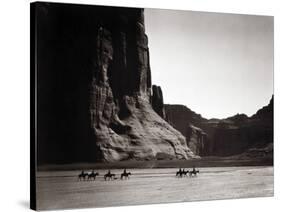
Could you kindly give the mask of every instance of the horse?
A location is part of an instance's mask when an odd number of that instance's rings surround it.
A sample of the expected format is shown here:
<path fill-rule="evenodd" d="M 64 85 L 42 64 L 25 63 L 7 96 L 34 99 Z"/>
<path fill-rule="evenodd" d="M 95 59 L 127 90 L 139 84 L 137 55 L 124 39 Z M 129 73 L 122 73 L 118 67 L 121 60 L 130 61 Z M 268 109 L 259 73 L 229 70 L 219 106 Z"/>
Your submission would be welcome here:
<path fill-rule="evenodd" d="M 115 174 L 111 174 L 109 171 L 108 173 L 104 175 L 104 180 L 107 180 L 107 177 L 110 181 L 111 180 L 115 179 Z"/>
<path fill-rule="evenodd" d="M 182 177 L 183 176 L 187 176 L 187 173 L 190 171 L 187 170 L 186 172 L 183 168 L 183 170 L 180 169 L 177 173 L 176 171 L 176 176 Z"/>
<path fill-rule="evenodd" d="M 99 175 L 99 173 L 97 172 L 92 171 L 89 175 L 88 173 L 88 180 L 92 180 L 91 179 L 95 180 L 97 178 L 95 177 Z"/>
<path fill-rule="evenodd" d="M 189 173 L 188 169 L 187 171 L 185 171 L 183 169 L 182 174 L 183 176 L 187 176 L 187 173 Z"/>
<path fill-rule="evenodd" d="M 85 173 L 83 169 L 82 172 L 78 175 L 78 179 L 79 181 L 83 179 L 85 182 L 85 180 L 88 175 L 88 173 Z"/>
<path fill-rule="evenodd" d="M 182 177 L 182 170 L 180 168 L 180 170 L 176 172 L 176 177 Z"/>
<path fill-rule="evenodd" d="M 122 180 L 124 176 L 126 178 L 124 179 L 129 179 L 129 176 L 132 174 L 129 172 L 126 172 L 122 173 L 120 179 Z"/>
<path fill-rule="evenodd" d="M 195 169 L 191 171 L 189 171 L 189 176 L 191 177 L 194 176 L 192 175 L 197 176 L 197 173 L 199 173 L 199 170 L 195 170 Z"/>

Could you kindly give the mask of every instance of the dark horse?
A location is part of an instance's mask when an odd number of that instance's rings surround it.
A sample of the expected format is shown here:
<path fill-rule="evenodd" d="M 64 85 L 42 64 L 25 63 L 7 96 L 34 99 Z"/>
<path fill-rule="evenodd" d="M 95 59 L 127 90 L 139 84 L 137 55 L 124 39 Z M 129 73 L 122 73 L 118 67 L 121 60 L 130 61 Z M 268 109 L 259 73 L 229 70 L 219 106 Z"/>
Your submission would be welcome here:
<path fill-rule="evenodd" d="M 82 171 L 78 176 L 78 180 L 85 180 L 88 175 L 88 173 L 85 173 L 83 169 Z"/>
<path fill-rule="evenodd" d="M 126 169 L 124 169 L 123 173 L 122 173 L 120 178 L 121 178 L 122 181 L 123 177 L 125 177 L 125 179 L 129 179 L 129 176 L 132 174 L 130 172 L 126 172 Z"/>
<path fill-rule="evenodd" d="M 194 170 L 190 171 L 189 172 L 189 176 L 191 177 L 194 176 L 192 175 L 197 176 L 197 173 L 199 173 L 199 170 L 192 169 Z"/>
<path fill-rule="evenodd" d="M 187 171 L 183 170 L 182 173 L 183 176 L 187 176 L 187 173 L 189 173 L 188 169 Z"/>
<path fill-rule="evenodd" d="M 182 170 L 180 168 L 179 171 L 176 172 L 176 178 L 177 176 L 182 177 Z"/>
<path fill-rule="evenodd" d="M 104 175 L 104 180 L 107 180 L 107 177 L 110 181 L 111 180 L 115 179 L 115 174 L 112 174 L 109 170 L 108 173 Z"/>
<path fill-rule="evenodd" d="M 188 169 L 186 172 L 184 169 L 182 171 L 180 168 L 178 172 L 176 172 L 176 176 L 182 177 L 183 176 L 187 176 L 187 173 L 189 173 Z"/>
<path fill-rule="evenodd" d="M 99 175 L 99 173 L 97 172 L 92 171 L 89 175 L 88 173 L 88 180 L 92 180 L 91 179 L 95 180 L 97 178 L 95 177 Z"/>

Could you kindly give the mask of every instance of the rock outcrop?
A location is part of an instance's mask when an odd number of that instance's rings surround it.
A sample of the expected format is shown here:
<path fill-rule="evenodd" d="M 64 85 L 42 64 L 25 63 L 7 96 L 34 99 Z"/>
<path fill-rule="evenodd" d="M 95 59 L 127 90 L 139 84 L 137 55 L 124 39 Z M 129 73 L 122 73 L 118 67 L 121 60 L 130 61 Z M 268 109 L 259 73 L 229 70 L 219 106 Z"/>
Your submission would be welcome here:
<path fill-rule="evenodd" d="M 186 144 L 184 137 L 156 114 L 151 107 L 151 87 L 149 58 L 148 41 L 144 28 L 144 24 L 143 9 L 135 10 L 134 17 L 128 17 L 126 10 L 120 11 L 116 18 L 119 18 L 121 27 L 117 29 L 113 29 L 107 26 L 102 26 L 98 29 L 97 46 L 96 68 L 93 72 L 93 78 L 90 89 L 90 109 L 92 128 L 96 137 L 96 143 L 100 150 L 101 154 L 101 158 L 107 161 L 115 161 L 133 159 L 140 160 L 163 159 L 167 158 L 172 159 L 185 159 L 195 157 Z M 161 111 L 161 106 L 163 112 L 163 98 L 161 89 L 153 85 L 152 106 L 158 105 L 160 116 L 165 116 Z M 125 31 L 133 25 L 134 31 Z M 136 49 L 128 49 L 129 45 Z M 127 73 L 126 80 L 122 79 Z M 114 38 L 119 40 L 114 42 Z M 119 83 L 123 80 L 123 84 Z"/>
<path fill-rule="evenodd" d="M 201 129 L 191 124 L 189 124 L 186 129 L 186 132 L 183 134 L 185 135 L 188 147 L 191 149 L 194 154 L 199 155 L 203 155 L 204 153 L 205 148 L 205 144 L 207 140 L 207 134 Z"/>
<path fill-rule="evenodd" d="M 41 114 L 39 124 L 40 137 L 39 154 L 39 162 L 44 163 L 59 162 L 102 161 L 169 159 L 182 159 L 195 158 L 196 156 L 188 147 L 184 136 L 164 120 L 163 97 L 161 89 L 154 86 L 152 96 L 151 73 L 149 59 L 148 37 L 145 33 L 143 9 L 73 5 L 42 3 L 39 6 L 42 11 L 39 15 L 38 20 L 40 22 L 38 52 L 39 75 L 38 84 L 40 96 L 38 113 Z M 52 152 L 51 156 L 43 152 Z M 157 112 L 152 109 L 152 104 Z"/>
<path fill-rule="evenodd" d="M 247 150 L 244 153 L 232 156 L 229 156 L 230 159 L 258 159 L 262 158 L 267 159 L 273 161 L 273 143 L 269 143 L 269 144 L 263 147 L 254 147 Z"/>
<path fill-rule="evenodd" d="M 207 119 L 203 118 L 200 114 L 197 114 L 185 106 L 181 105 L 165 105 L 164 110 L 166 114 L 166 119 L 174 128 L 178 130 L 185 136 L 187 143 L 189 147 L 195 154 L 203 156 L 203 155 L 207 155 L 209 142 L 208 141 L 208 134 L 203 130 L 202 125 L 203 123 L 207 122 Z"/>
<path fill-rule="evenodd" d="M 263 149 L 270 144 L 273 144 L 273 96 L 269 104 L 256 112 L 253 116 L 249 117 L 244 114 L 238 114 L 234 116 L 223 119 L 208 119 L 201 117 L 201 115 L 197 114 L 186 107 L 181 105 L 165 105 L 166 114 L 169 119 L 170 123 L 184 135 L 185 135 L 188 145 L 194 153 L 201 155 L 227 156 L 240 154 L 255 149 Z M 191 123 L 199 132 L 203 132 L 202 136 L 190 138 L 190 134 L 186 133 Z"/>
<path fill-rule="evenodd" d="M 216 155 L 225 156 L 243 153 L 248 150 L 254 148 L 263 148 L 269 144 L 273 142 L 273 96 L 269 104 L 261 109 L 257 111 L 257 113 L 250 117 L 248 117 L 244 114 L 238 114 L 232 117 L 227 118 L 219 121 L 215 128 L 215 132 L 212 139 L 212 147 L 211 152 Z"/>
<path fill-rule="evenodd" d="M 166 115 L 164 105 L 164 101 L 161 87 L 159 86 L 153 85 L 152 88 L 152 106 L 155 112 L 164 119 L 166 119 Z"/>

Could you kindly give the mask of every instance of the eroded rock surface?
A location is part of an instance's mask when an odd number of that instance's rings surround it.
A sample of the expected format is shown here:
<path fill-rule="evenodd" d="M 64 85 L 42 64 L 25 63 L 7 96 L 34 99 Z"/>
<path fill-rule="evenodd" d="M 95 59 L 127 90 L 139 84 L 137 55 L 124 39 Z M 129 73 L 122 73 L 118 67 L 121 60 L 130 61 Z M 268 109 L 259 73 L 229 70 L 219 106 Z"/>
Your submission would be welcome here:
<path fill-rule="evenodd" d="M 188 147 L 192 150 L 192 152 L 196 154 L 197 155 L 203 155 L 207 139 L 207 134 L 201 129 L 191 124 L 190 124 L 188 125 L 187 126 L 186 131 L 184 135 L 185 135 Z"/>
<path fill-rule="evenodd" d="M 90 104 L 89 108 L 91 116 L 91 127 L 96 137 L 96 143 L 101 154 L 101 159 L 108 161 L 113 161 L 133 159 L 140 160 L 163 159 L 183 159 L 194 158 L 195 156 L 187 146 L 185 139 L 181 134 L 160 117 L 165 115 L 162 113 L 156 114 L 152 108 L 153 104 L 163 108 L 163 98 L 161 88 L 153 86 L 152 104 L 151 103 L 151 79 L 149 60 L 148 40 L 145 34 L 144 25 L 143 10 L 140 9 L 135 11 L 134 18 L 129 18 L 124 10 L 122 14 L 118 14 L 122 17 L 120 25 L 124 26 L 114 31 L 109 27 L 103 26 L 99 27 L 96 40 L 97 44 L 96 64 L 90 88 Z M 132 24 L 136 31 L 126 31 L 128 23 Z M 127 80 L 120 78 L 125 75 Z M 135 49 L 127 49 L 131 47 Z"/>
<path fill-rule="evenodd" d="M 155 92 L 158 96 L 152 95 L 151 73 L 149 59 L 148 37 L 145 33 L 143 9 L 78 5 L 72 4 L 38 3 L 38 36 L 38 93 L 40 97 L 38 101 L 38 112 L 40 116 L 38 122 L 39 138 L 38 147 L 39 163 L 57 163 L 105 161 L 169 159 L 186 159 L 196 157 L 188 147 L 184 136 L 163 119 L 161 113 L 157 114 L 152 108 L 152 102 L 163 105 L 163 99 L 159 89 Z"/>
<path fill-rule="evenodd" d="M 273 146 L 273 97 L 272 97 L 269 104 L 258 111 L 253 116 L 249 117 L 244 114 L 238 114 L 234 116 L 223 119 L 209 119 L 209 120 L 194 112 L 185 106 L 181 105 L 165 105 L 165 111 L 170 123 L 183 134 L 186 138 L 188 145 L 195 154 L 204 155 L 226 156 L 243 154 L 245 152 L 254 157 L 254 150 L 262 152 L 269 145 Z M 268 154 L 272 154 L 273 151 L 268 151 Z M 196 130 L 200 136 L 197 136 Z M 264 154 L 257 154 L 261 156 Z"/>

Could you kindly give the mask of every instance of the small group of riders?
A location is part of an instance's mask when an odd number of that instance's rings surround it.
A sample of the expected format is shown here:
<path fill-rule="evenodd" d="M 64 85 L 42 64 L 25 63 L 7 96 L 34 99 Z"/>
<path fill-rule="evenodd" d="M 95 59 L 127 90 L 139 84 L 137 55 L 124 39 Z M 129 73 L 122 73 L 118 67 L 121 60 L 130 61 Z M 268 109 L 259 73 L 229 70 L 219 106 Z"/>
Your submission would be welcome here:
<path fill-rule="evenodd" d="M 195 176 L 197 176 L 197 173 L 199 173 L 199 170 L 195 170 L 197 169 L 194 167 L 193 168 L 191 171 L 187 170 L 185 171 L 184 167 L 182 170 L 180 167 L 179 171 L 176 172 L 176 176 L 179 177 L 187 176 L 188 173 L 190 177 Z"/>
<path fill-rule="evenodd" d="M 109 169 L 107 173 L 107 174 L 104 175 L 104 180 L 114 180 L 119 178 L 115 177 L 116 175 L 111 173 Z M 124 177 L 124 179 L 129 179 L 129 177 L 131 174 L 131 172 L 127 172 L 127 171 L 128 170 L 124 169 L 120 176 L 120 178 L 122 181 Z"/>
<path fill-rule="evenodd" d="M 80 174 L 78 176 L 78 180 L 95 180 L 96 178 L 96 176 L 100 175 L 98 174 L 100 173 L 96 172 L 93 170 L 90 172 L 85 172 L 83 169 Z M 108 172 L 104 175 L 104 179 L 106 180 L 109 179 L 107 180 L 112 180 L 117 179 L 116 176 L 117 175 L 110 172 L 112 171 L 108 170 Z M 124 179 L 129 179 L 129 177 L 131 174 L 129 171 L 128 173 L 126 169 L 124 169 L 122 174 L 121 175 L 120 179 L 126 178 Z"/>
<path fill-rule="evenodd" d="M 89 180 L 93 180 L 91 179 L 95 180 L 96 178 L 96 176 L 100 175 L 98 174 L 100 173 L 96 172 L 93 170 L 90 172 L 85 172 L 83 169 L 82 171 L 78 176 L 78 180 L 87 180 L 85 179 Z"/>
<path fill-rule="evenodd" d="M 82 171 L 78 176 L 78 180 L 84 180 L 82 181 L 89 180 L 95 180 L 99 173 L 93 170 L 90 172 L 85 172 L 83 169 Z M 176 172 L 176 176 L 178 177 L 182 177 L 187 176 L 187 173 L 190 177 L 194 176 L 198 176 L 196 175 L 200 172 L 194 167 L 193 168 L 191 171 L 180 168 L 179 167 L 179 171 Z M 116 174 L 112 173 L 111 172 L 109 169 L 108 171 L 104 176 L 104 180 L 113 180 L 118 179 L 116 176 Z M 131 172 L 127 172 L 127 171 L 128 170 L 124 169 L 120 176 L 120 177 L 121 180 L 125 179 L 129 179 L 129 177 L 131 174 Z"/>

